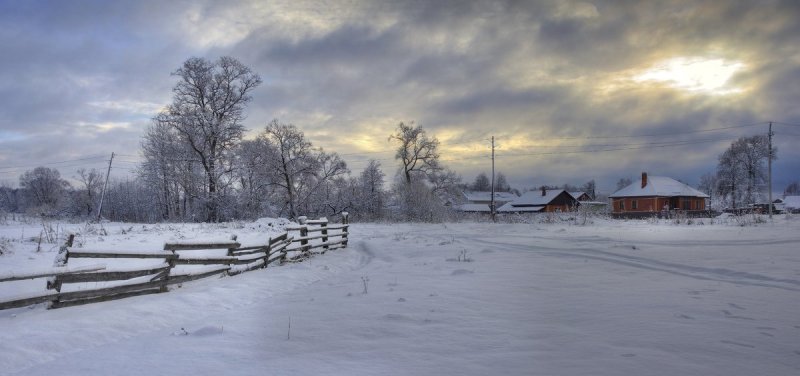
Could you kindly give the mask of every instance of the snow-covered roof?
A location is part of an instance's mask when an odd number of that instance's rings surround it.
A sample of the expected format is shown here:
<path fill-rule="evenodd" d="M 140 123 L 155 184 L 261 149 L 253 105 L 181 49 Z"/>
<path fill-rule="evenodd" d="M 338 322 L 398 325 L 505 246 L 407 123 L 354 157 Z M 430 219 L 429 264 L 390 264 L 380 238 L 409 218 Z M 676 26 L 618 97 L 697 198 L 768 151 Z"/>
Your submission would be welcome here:
<path fill-rule="evenodd" d="M 783 200 L 784 207 L 788 209 L 796 209 L 800 208 L 800 196 L 785 196 Z"/>
<path fill-rule="evenodd" d="M 708 195 L 674 179 L 668 177 L 658 176 L 647 176 L 647 183 L 645 187 L 640 186 L 642 182 L 641 178 L 625 188 L 621 189 L 609 196 L 610 198 L 631 197 L 647 197 L 651 196 L 666 197 L 686 196 L 708 198 Z"/>
<path fill-rule="evenodd" d="M 515 207 L 509 202 L 502 206 L 497 209 L 497 212 L 503 213 L 504 212 L 538 212 L 544 209 L 545 207 L 544 205 L 530 206 L 523 206 Z"/>
<path fill-rule="evenodd" d="M 491 192 L 481 191 L 465 191 L 464 193 L 465 199 L 472 202 L 481 201 L 491 201 Z M 495 201 L 507 202 L 516 199 L 518 196 L 513 193 L 509 192 L 495 192 Z"/>
<path fill-rule="evenodd" d="M 580 191 L 577 191 L 573 192 L 568 192 L 573 198 L 577 200 L 583 195 L 589 195 L 585 192 Z"/>
<path fill-rule="evenodd" d="M 527 206 L 543 206 L 548 204 L 564 191 L 564 190 L 557 189 L 555 190 L 547 190 L 544 196 L 540 190 L 529 191 L 524 193 L 516 199 L 510 202 L 509 204 L 514 207 Z"/>

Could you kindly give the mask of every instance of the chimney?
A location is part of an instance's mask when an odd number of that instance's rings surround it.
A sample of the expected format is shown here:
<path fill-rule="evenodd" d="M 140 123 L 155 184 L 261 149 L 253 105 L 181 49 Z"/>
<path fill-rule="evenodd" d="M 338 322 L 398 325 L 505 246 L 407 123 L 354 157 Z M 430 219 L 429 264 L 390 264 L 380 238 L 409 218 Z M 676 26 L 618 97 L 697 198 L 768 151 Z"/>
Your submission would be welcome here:
<path fill-rule="evenodd" d="M 546 196 L 546 187 L 542 186 L 541 190 L 542 194 L 542 196 Z"/>
<path fill-rule="evenodd" d="M 645 188 L 647 184 L 647 174 L 646 172 L 642 172 L 641 184 L 641 188 Z"/>

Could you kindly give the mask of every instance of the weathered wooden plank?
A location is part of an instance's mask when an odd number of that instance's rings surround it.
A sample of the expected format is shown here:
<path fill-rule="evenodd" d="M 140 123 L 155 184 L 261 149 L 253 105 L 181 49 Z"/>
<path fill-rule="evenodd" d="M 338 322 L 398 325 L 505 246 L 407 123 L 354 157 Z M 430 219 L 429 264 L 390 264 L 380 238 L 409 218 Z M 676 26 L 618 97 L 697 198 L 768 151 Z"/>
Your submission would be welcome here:
<path fill-rule="evenodd" d="M 202 273 L 192 274 L 187 274 L 175 275 L 171 276 L 168 283 L 171 284 L 176 284 L 185 282 L 204 278 L 218 274 L 226 272 L 231 268 L 230 267 L 222 268 Z"/>
<path fill-rule="evenodd" d="M 276 261 L 282 260 L 285 256 L 285 254 L 283 253 L 281 253 L 267 260 L 267 265 L 268 265 Z"/>
<path fill-rule="evenodd" d="M 261 247 L 257 247 L 245 250 L 240 249 L 233 252 L 234 257 L 235 256 L 239 256 L 253 254 L 260 253 L 264 253 L 268 250 L 266 246 L 259 246 Z"/>
<path fill-rule="evenodd" d="M 239 248 L 241 245 L 240 243 L 231 241 L 233 242 L 204 243 L 166 243 L 164 246 L 164 250 L 176 251 L 195 250 L 223 249 Z"/>
<path fill-rule="evenodd" d="M 114 300 L 144 295 L 159 293 L 160 289 L 157 288 L 153 289 L 142 290 L 103 296 L 98 297 L 55 302 L 50 305 L 50 308 L 53 309 L 74 306 L 101 302 Z"/>
<path fill-rule="evenodd" d="M 77 267 L 67 267 L 69 266 L 55 267 L 50 269 L 17 273 L 13 273 L 5 275 L 0 275 L 0 282 L 31 279 L 54 276 L 61 276 L 72 273 L 76 273 L 91 272 L 106 269 L 106 264 L 96 264 L 92 265 Z"/>
<path fill-rule="evenodd" d="M 239 260 L 234 257 L 220 257 L 216 258 L 179 258 L 174 260 L 175 265 L 213 265 L 222 264 L 224 265 L 237 264 Z"/>
<path fill-rule="evenodd" d="M 343 233 L 333 233 L 331 234 L 327 234 L 312 236 L 298 237 L 293 239 L 293 242 L 300 242 L 304 240 L 327 239 L 325 238 L 336 237 L 342 237 L 347 235 Z"/>
<path fill-rule="evenodd" d="M 274 254 L 282 251 L 292 243 L 292 238 L 288 238 L 290 239 L 288 241 L 284 243 L 273 247 L 271 254 Z"/>
<path fill-rule="evenodd" d="M 163 266 L 147 269 L 138 270 L 118 271 L 73 274 L 65 275 L 60 277 L 62 283 L 100 282 L 124 280 L 161 273 L 169 270 L 168 264 Z"/>
<path fill-rule="evenodd" d="M 329 230 L 334 229 L 339 229 L 342 227 L 338 226 L 329 226 L 325 227 L 321 227 L 317 228 L 318 227 L 311 227 L 313 228 L 306 227 L 308 233 L 324 231 L 322 230 L 327 229 Z M 293 227 L 291 228 L 286 228 L 287 231 L 300 231 L 302 227 Z"/>
<path fill-rule="evenodd" d="M 166 259 L 177 258 L 178 256 L 170 252 L 144 252 L 140 253 L 134 252 L 120 252 L 114 251 L 104 252 L 90 251 L 72 250 L 68 253 L 70 258 L 162 258 Z"/>
<path fill-rule="evenodd" d="M 105 288 L 64 292 L 58 294 L 59 301 L 64 301 L 88 298 L 99 297 L 108 295 L 112 295 L 153 288 L 160 288 L 162 284 L 162 281 L 149 281 L 147 282 L 135 283 Z"/>
<path fill-rule="evenodd" d="M 54 291 L 52 292 L 48 292 L 41 295 L 10 300 L 6 301 L 0 302 L 0 310 L 22 307 L 45 302 L 51 301 L 59 294 Z"/>
<path fill-rule="evenodd" d="M 342 239 L 340 240 L 330 241 L 312 245 L 306 247 L 312 249 L 317 248 L 330 246 L 333 245 L 342 244 L 347 240 Z"/>
<path fill-rule="evenodd" d="M 263 258 L 259 258 L 261 259 L 254 260 L 257 262 L 253 262 L 248 266 L 244 268 L 239 269 L 239 268 L 236 269 L 232 268 L 228 271 L 228 275 L 232 276 L 257 269 L 263 268 L 266 264 L 264 263 L 265 259 Z"/>
<path fill-rule="evenodd" d="M 271 238 L 268 243 L 271 246 L 276 243 L 286 240 L 288 236 L 288 233 L 284 232 L 284 233 L 274 238 Z"/>
<path fill-rule="evenodd" d="M 247 255 L 243 257 L 238 257 L 237 260 L 242 263 L 248 263 L 253 262 L 257 260 L 266 258 L 268 256 L 265 252 L 261 252 L 261 254 Z"/>
<path fill-rule="evenodd" d="M 263 249 L 267 247 L 267 245 L 255 245 L 251 246 L 241 247 L 233 250 L 235 253 L 247 251 L 258 250 Z"/>

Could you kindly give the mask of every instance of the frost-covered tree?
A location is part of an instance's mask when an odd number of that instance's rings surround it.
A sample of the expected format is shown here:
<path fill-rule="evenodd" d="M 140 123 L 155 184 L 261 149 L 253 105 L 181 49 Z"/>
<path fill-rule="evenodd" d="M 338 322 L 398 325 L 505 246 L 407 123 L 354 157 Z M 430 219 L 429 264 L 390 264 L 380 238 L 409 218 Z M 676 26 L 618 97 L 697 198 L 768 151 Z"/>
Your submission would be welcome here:
<path fill-rule="evenodd" d="M 232 166 L 232 150 L 242 138 L 244 130 L 242 123 L 245 117 L 245 108 L 252 98 L 250 92 L 262 82 L 260 76 L 232 57 L 222 57 L 214 62 L 202 58 L 190 58 L 177 70 L 172 74 L 180 79 L 173 89 L 173 103 L 157 116 L 155 121 L 171 126 L 177 133 L 181 142 L 186 143 L 203 170 L 205 179 L 205 192 L 206 221 L 217 221 L 221 219 L 219 213 L 220 193 L 231 180 Z"/>
<path fill-rule="evenodd" d="M 410 184 L 413 176 L 425 176 L 440 169 L 438 147 L 440 142 L 434 137 L 429 137 L 426 133 L 422 126 L 414 126 L 414 121 L 407 125 L 401 121 L 398 125 L 394 134 L 390 135 L 389 140 L 394 140 L 399 144 L 394 158 L 401 162 L 401 170 L 406 183 Z"/>
<path fill-rule="evenodd" d="M 247 218 L 255 218 L 266 215 L 268 216 L 275 215 L 271 201 L 274 191 L 274 181 L 275 175 L 270 167 L 271 160 L 278 157 L 278 153 L 274 146 L 264 137 L 258 137 L 252 140 L 243 140 L 237 150 L 237 163 L 238 167 L 235 173 L 238 180 L 239 189 L 238 204 L 240 214 Z"/>
<path fill-rule="evenodd" d="M 470 187 L 471 190 L 476 191 L 491 191 L 491 182 L 485 173 L 481 172 L 476 177 L 474 182 Z"/>
<path fill-rule="evenodd" d="M 702 192 L 707 194 L 709 197 L 710 207 L 715 209 L 719 209 L 724 204 L 720 201 L 719 192 L 719 180 L 718 175 L 711 173 L 706 173 L 701 176 L 700 181 L 697 188 Z"/>
<path fill-rule="evenodd" d="M 277 119 L 269 123 L 258 137 L 270 146 L 274 151 L 267 161 L 265 167 L 270 177 L 271 184 L 277 187 L 276 197 L 280 200 L 281 212 L 287 213 L 290 218 L 296 218 L 299 214 L 298 210 L 302 208 L 306 215 L 310 215 L 309 211 L 313 210 L 309 204 L 318 190 L 331 180 L 348 172 L 345 162 L 335 153 L 329 154 L 319 149 L 314 149 L 311 143 L 305 139 L 304 133 L 291 124 L 281 124 Z"/>
<path fill-rule="evenodd" d="M 495 191 L 498 192 L 510 192 L 511 188 L 507 181 L 506 177 L 503 173 L 499 172 L 496 174 L 495 185 Z"/>
<path fill-rule="evenodd" d="M 732 208 L 756 203 L 761 198 L 766 181 L 767 175 L 766 166 L 769 155 L 769 147 L 767 135 L 756 135 L 749 137 L 742 137 L 732 143 L 730 147 L 720 155 L 717 170 L 718 187 L 719 193 L 725 197 L 730 203 Z M 776 151 L 773 147 L 772 158 L 776 159 Z"/>
<path fill-rule="evenodd" d="M 373 220 L 382 218 L 383 209 L 386 203 L 386 194 L 384 190 L 385 179 L 385 175 L 381 169 L 380 161 L 370 160 L 370 162 L 360 175 L 358 179 L 358 192 L 359 214 L 366 219 Z"/>
<path fill-rule="evenodd" d="M 795 195 L 800 195 L 800 182 L 795 181 L 791 183 L 786 187 L 784 191 L 784 195 L 788 196 Z"/>
<path fill-rule="evenodd" d="M 632 179 L 628 178 L 621 178 L 617 181 L 616 185 L 616 189 L 619 190 L 620 190 L 632 184 Z"/>
<path fill-rule="evenodd" d="M 595 179 L 592 179 L 584 184 L 581 188 L 581 190 L 589 195 L 592 200 L 595 200 L 596 196 L 596 184 L 594 180 Z"/>
<path fill-rule="evenodd" d="M 80 207 L 76 212 L 84 212 L 87 217 L 93 214 L 103 186 L 104 181 L 104 177 L 101 172 L 95 169 L 88 170 L 82 168 L 77 171 L 77 179 L 82 185 L 80 190 L 76 194 L 76 198 L 73 202 Z"/>
<path fill-rule="evenodd" d="M 62 179 L 58 170 L 45 167 L 36 167 L 35 169 L 24 172 L 20 177 L 20 187 L 22 188 L 28 210 L 32 211 L 36 214 L 53 215 L 59 215 L 67 197 L 67 191 L 71 186 L 66 180 Z"/>

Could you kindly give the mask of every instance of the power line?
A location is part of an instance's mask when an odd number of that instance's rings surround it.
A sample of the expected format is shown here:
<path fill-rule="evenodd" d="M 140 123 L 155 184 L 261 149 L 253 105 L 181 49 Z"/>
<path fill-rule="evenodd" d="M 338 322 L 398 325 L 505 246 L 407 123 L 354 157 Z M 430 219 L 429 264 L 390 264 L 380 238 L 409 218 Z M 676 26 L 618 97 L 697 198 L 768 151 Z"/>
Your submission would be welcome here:
<path fill-rule="evenodd" d="M 615 151 L 631 150 L 635 150 L 649 148 L 662 148 L 676 146 L 681 146 L 705 143 L 716 142 L 727 140 L 728 139 L 722 139 L 720 140 L 710 140 L 688 141 L 656 145 L 651 145 L 636 147 L 613 148 L 607 149 L 586 150 L 568 151 L 544 152 L 508 154 L 500 154 L 497 156 L 523 156 L 546 155 L 573 154 L 591 153 Z"/>
<path fill-rule="evenodd" d="M 43 163 L 25 165 L 11 166 L 6 166 L 0 167 L 0 170 L 9 169 L 23 168 L 36 167 L 44 166 L 53 165 L 78 161 L 82 161 L 95 159 L 104 158 L 101 154 L 97 156 L 87 157 L 75 159 L 58 161 Z"/>

